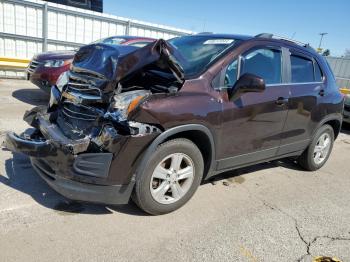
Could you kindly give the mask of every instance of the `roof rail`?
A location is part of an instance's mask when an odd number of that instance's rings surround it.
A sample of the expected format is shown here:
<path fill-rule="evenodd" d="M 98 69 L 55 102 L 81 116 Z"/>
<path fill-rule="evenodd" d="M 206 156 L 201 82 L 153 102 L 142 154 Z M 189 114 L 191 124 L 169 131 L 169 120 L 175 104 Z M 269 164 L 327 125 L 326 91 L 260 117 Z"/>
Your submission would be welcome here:
<path fill-rule="evenodd" d="M 213 34 L 213 32 L 200 32 L 196 34 L 199 35 L 204 35 L 209 34 Z"/>
<path fill-rule="evenodd" d="M 257 35 L 254 37 L 261 38 L 266 38 L 277 39 L 286 41 L 291 42 L 296 44 L 307 48 L 311 48 L 310 44 L 309 43 L 305 43 L 289 38 L 281 36 L 275 35 L 268 33 L 262 33 Z"/>
<path fill-rule="evenodd" d="M 273 34 L 267 33 L 261 33 L 257 35 L 254 37 L 261 38 L 272 38 L 273 36 Z"/>

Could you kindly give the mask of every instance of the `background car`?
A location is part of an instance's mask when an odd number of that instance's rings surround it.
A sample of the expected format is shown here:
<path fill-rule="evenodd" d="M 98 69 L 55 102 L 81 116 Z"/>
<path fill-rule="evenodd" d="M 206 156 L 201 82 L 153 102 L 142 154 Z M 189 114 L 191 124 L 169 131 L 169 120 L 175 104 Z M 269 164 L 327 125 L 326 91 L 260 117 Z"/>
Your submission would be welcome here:
<path fill-rule="evenodd" d="M 58 78 L 62 73 L 69 70 L 71 63 L 76 52 L 75 50 L 70 50 L 68 51 L 54 51 L 41 53 L 33 57 L 26 70 L 27 74 L 27 80 L 29 80 L 34 84 L 43 90 L 49 93 L 52 85 L 55 85 Z M 96 41 L 93 43 L 102 43 L 114 45 L 126 45 L 138 47 L 142 47 L 156 40 L 152 38 L 137 37 L 131 36 L 113 36 Z"/>
<path fill-rule="evenodd" d="M 345 95 L 344 114 L 343 112 L 343 121 L 349 124 L 350 124 L 350 90 L 349 93 Z"/>

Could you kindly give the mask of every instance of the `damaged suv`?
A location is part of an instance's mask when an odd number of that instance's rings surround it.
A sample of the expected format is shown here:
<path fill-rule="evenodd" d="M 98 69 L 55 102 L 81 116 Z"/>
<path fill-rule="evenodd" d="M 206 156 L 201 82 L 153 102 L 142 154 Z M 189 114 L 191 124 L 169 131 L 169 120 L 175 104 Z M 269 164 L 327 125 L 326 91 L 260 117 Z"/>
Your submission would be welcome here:
<path fill-rule="evenodd" d="M 254 37 L 237 35 L 200 34 L 175 38 L 169 41 L 159 40 L 140 49 L 127 46 L 115 46 L 99 43 L 82 47 L 76 54 L 70 71 L 63 74 L 52 89 L 48 107 L 37 107 L 25 113 L 24 119 L 35 129 L 26 135 L 7 134 L 6 145 L 10 150 L 29 155 L 34 168 L 46 182 L 58 192 L 72 200 L 111 204 L 125 204 L 132 198 L 140 208 L 151 214 L 163 214 L 176 210 L 189 200 L 203 180 L 224 171 L 284 157 L 294 157 L 306 170 L 315 170 L 323 166 L 329 157 L 335 139 L 340 131 L 344 99 L 338 90 L 332 73 L 326 61 L 309 46 L 267 34 L 262 34 Z"/>

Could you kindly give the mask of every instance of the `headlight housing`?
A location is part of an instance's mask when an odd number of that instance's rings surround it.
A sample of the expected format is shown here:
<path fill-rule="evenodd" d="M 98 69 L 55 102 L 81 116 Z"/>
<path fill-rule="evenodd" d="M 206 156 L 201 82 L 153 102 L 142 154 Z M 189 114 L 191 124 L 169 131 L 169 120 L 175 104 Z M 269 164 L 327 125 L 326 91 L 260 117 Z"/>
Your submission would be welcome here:
<path fill-rule="evenodd" d="M 56 59 L 58 60 L 46 60 L 43 65 L 45 66 L 43 67 L 60 67 L 65 65 L 65 63 L 66 65 L 68 60 Z"/>
<path fill-rule="evenodd" d="M 135 90 L 137 91 L 132 91 L 118 94 L 114 96 L 114 102 L 110 111 L 112 111 L 113 118 L 116 120 L 123 121 L 121 120 L 126 120 L 129 113 L 135 109 L 140 103 L 143 98 L 151 94 L 151 92 L 146 90 Z"/>

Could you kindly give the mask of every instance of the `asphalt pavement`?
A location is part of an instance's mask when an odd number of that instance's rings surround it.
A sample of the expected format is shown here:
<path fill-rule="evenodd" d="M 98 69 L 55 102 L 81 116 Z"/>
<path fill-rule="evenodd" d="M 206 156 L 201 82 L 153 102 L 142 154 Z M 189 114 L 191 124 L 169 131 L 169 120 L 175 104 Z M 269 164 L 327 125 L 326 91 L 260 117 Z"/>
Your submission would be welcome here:
<path fill-rule="evenodd" d="M 179 210 L 170 214 L 156 217 L 148 215 L 141 211 L 132 203 L 122 206 L 109 206 L 75 203 L 69 201 L 52 190 L 35 172 L 26 156 L 12 153 L 3 148 L 0 149 L 0 261 L 252 261 L 313 261 L 316 256 L 336 257 L 343 261 L 350 261 L 350 126 L 345 126 L 337 140 L 328 163 L 318 172 L 305 172 L 291 160 L 275 161 L 254 166 L 219 175 L 215 180 L 201 185 L 191 201 Z M 27 81 L 0 79 L 0 144 L 6 131 L 10 130 L 21 132 L 29 126 L 21 119 L 26 109 L 47 103 L 49 96 Z"/>

